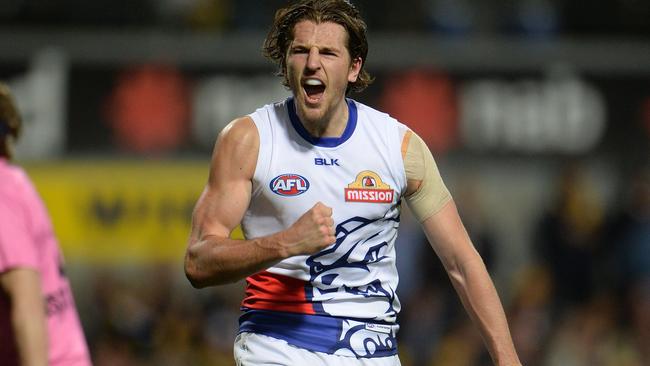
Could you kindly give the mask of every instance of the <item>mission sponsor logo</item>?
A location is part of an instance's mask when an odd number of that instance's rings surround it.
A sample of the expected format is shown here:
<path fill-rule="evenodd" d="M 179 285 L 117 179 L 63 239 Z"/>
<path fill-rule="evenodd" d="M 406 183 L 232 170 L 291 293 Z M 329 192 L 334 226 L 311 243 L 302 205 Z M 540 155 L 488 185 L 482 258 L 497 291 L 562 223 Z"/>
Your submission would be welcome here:
<path fill-rule="evenodd" d="M 350 183 L 346 189 L 345 187 L 345 201 L 350 202 L 386 203 L 393 203 L 394 192 L 389 185 L 384 183 L 377 173 L 367 170 L 359 173 L 354 182 Z"/>
<path fill-rule="evenodd" d="M 270 182 L 269 186 L 272 191 L 277 194 L 283 196 L 296 196 L 305 193 L 309 188 L 310 184 L 308 180 L 300 175 L 296 174 L 283 174 L 276 177 Z"/>

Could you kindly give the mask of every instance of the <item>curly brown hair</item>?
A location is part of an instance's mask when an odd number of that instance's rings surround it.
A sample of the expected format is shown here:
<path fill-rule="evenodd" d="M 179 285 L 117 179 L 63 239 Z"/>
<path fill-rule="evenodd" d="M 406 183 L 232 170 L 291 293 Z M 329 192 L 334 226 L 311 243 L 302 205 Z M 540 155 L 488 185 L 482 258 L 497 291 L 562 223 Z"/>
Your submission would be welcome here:
<path fill-rule="evenodd" d="M 8 86 L 0 82 L 0 156 L 9 159 L 13 156 L 12 155 L 10 147 L 11 139 L 15 140 L 19 137 L 22 126 L 22 120 L 14 99 Z"/>
<path fill-rule="evenodd" d="M 365 89 L 374 80 L 364 68 L 368 51 L 368 44 L 366 34 L 367 27 L 356 7 L 346 0 L 299 0 L 284 8 L 278 10 L 275 15 L 273 24 L 264 42 L 263 49 L 264 55 L 278 65 L 277 75 L 283 77 L 283 85 L 290 87 L 286 74 L 286 57 L 290 43 L 293 39 L 294 26 L 300 21 L 309 20 L 317 23 L 332 22 L 341 25 L 346 29 L 348 36 L 347 48 L 352 60 L 360 58 L 362 62 L 360 73 L 356 81 L 348 85 L 346 93 L 352 91 L 359 92 Z"/>

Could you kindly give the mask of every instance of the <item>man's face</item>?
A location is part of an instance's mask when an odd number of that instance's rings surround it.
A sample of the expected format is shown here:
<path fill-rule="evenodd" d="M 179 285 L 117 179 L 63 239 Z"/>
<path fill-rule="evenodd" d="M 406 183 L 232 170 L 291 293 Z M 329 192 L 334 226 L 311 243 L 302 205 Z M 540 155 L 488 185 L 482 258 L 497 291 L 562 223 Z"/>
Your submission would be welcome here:
<path fill-rule="evenodd" d="M 295 97 L 298 114 L 303 122 L 309 124 L 318 124 L 329 123 L 329 119 L 339 117 L 343 107 L 347 108 L 344 99 L 348 82 L 356 82 L 361 66 L 361 58 L 352 60 L 346 46 L 348 37 L 347 32 L 343 26 L 330 22 L 324 22 L 319 24 L 306 20 L 298 23 L 294 26 L 294 38 L 289 46 L 286 58 L 286 72 L 290 87 Z"/>

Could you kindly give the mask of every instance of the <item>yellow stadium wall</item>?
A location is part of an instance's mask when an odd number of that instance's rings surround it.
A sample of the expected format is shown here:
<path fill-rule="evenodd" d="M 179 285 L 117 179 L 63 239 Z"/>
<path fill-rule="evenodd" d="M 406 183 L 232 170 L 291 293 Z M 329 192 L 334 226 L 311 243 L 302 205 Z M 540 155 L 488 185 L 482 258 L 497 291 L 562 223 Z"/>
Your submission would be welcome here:
<path fill-rule="evenodd" d="M 51 215 L 55 231 L 68 261 L 98 262 L 106 263 L 182 261 L 183 256 L 190 230 L 191 214 L 194 205 L 201 193 L 207 179 L 208 163 L 199 161 L 68 161 L 25 164 L 26 169 L 43 199 Z M 242 238 L 241 230 L 237 228 L 231 235 L 235 238 Z"/>

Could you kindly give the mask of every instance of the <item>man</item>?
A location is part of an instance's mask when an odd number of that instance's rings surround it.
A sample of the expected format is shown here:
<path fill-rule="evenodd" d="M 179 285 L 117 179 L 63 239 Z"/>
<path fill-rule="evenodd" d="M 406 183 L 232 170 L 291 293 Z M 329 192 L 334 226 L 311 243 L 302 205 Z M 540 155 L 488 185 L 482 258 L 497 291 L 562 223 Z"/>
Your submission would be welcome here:
<path fill-rule="evenodd" d="M 21 128 L 21 118 L 8 88 L 0 82 L 0 364 L 8 366 L 87 366 L 91 364 L 86 344 L 79 321 L 69 283 L 63 272 L 62 257 L 46 210 L 36 191 L 23 170 L 9 163 L 12 153 L 11 144 L 19 135 Z"/>
<path fill-rule="evenodd" d="M 366 27 L 356 8 L 344 0 L 300 1 L 278 11 L 265 44 L 265 54 L 279 65 L 279 73 L 294 95 L 288 100 L 263 107 L 249 115 L 232 121 L 220 134 L 215 145 L 208 182 L 195 208 L 191 234 L 185 258 L 185 274 L 195 287 L 218 285 L 246 278 L 247 286 L 235 349 L 237 365 L 399 365 L 396 343 L 396 317 L 401 307 L 396 295 L 397 279 L 394 244 L 399 224 L 401 199 L 405 200 L 421 223 L 435 251 L 440 256 L 465 307 L 481 331 L 496 365 L 519 365 L 501 304 L 481 259 L 472 246 L 428 149 L 422 140 L 399 121 L 346 97 L 347 92 L 361 90 L 372 81 L 363 67 L 367 54 Z M 229 240 L 229 233 L 240 223 L 247 240 Z"/>

